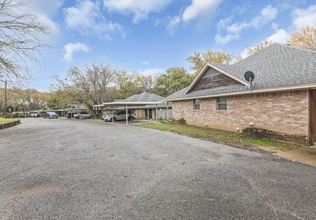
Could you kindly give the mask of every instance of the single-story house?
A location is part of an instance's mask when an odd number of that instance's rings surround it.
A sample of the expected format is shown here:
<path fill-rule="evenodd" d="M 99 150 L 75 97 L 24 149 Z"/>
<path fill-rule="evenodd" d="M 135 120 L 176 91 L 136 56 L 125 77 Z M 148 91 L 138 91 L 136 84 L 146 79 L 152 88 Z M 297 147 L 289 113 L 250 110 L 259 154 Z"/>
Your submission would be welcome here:
<path fill-rule="evenodd" d="M 277 139 L 301 144 L 312 145 L 316 140 L 316 51 L 309 50 L 276 43 L 232 65 L 226 64 L 208 63 L 196 77 L 190 86 L 167 97 L 163 101 L 172 101 L 172 112 L 174 120 L 181 123 L 236 132 L 242 132 L 257 137 L 263 137 L 271 139 Z M 244 78 L 248 71 L 248 81 Z"/>
<path fill-rule="evenodd" d="M 111 114 L 112 108 L 115 111 L 126 109 L 124 103 L 130 103 L 127 109 L 134 110 L 137 117 L 137 119 L 155 119 L 156 117 L 156 109 L 157 111 L 157 118 L 160 119 L 167 119 L 168 117 L 168 111 L 169 113 L 169 118 L 172 118 L 172 102 L 164 103 L 161 102 L 162 99 L 164 99 L 163 97 L 155 94 L 151 94 L 146 92 L 144 92 L 140 94 L 136 94 L 125 99 L 116 99 L 113 101 L 113 105 L 107 106 L 108 105 L 104 104 L 105 107 L 103 109 L 103 114 Z M 142 103 L 148 103 L 145 105 L 139 105 Z M 116 103 L 122 103 L 119 105 L 114 105 Z M 135 106 L 133 106 L 133 103 L 135 103 Z M 155 103 L 156 104 L 149 104 L 151 103 Z"/>

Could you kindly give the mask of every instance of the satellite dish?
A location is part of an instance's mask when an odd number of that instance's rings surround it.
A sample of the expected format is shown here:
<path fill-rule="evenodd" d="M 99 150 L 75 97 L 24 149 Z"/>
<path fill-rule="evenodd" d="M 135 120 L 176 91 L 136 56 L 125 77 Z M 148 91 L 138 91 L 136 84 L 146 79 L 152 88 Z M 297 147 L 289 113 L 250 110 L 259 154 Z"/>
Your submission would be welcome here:
<path fill-rule="evenodd" d="M 244 75 L 245 79 L 249 82 L 251 83 L 254 79 L 254 75 L 253 72 L 249 71 L 247 71 Z"/>

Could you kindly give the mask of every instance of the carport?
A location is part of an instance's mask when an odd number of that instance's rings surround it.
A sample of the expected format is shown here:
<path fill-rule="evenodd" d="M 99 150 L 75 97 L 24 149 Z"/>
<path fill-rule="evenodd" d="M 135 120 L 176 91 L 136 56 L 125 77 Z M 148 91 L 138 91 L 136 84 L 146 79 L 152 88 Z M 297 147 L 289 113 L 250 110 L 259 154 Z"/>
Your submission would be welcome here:
<path fill-rule="evenodd" d="M 110 102 L 104 103 L 101 105 L 95 105 L 94 108 L 98 110 L 103 108 L 104 107 L 111 107 L 111 113 L 113 118 L 113 107 L 115 106 L 119 107 L 124 107 L 126 112 L 126 125 L 128 125 L 128 110 L 134 109 L 136 110 L 139 106 L 154 105 L 156 106 L 156 112 L 155 117 L 157 122 L 158 118 L 157 117 L 158 106 L 159 104 L 163 104 L 160 100 L 162 99 L 161 98 L 155 94 L 150 94 L 146 92 L 144 92 L 140 94 L 136 94 L 126 99 Z M 114 122 L 114 120 L 111 121 Z"/>

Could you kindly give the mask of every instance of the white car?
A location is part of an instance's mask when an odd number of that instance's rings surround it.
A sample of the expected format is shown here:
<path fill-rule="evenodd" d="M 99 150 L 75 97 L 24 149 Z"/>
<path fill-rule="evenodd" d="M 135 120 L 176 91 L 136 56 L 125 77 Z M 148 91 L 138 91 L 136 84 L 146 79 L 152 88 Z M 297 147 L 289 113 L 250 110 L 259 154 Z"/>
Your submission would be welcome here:
<path fill-rule="evenodd" d="M 86 112 L 82 112 L 74 114 L 74 116 L 76 119 L 83 118 L 91 118 L 91 114 L 90 114 Z"/>
<path fill-rule="evenodd" d="M 37 118 L 41 116 L 38 114 L 31 114 L 31 117 Z"/>
<path fill-rule="evenodd" d="M 114 115 L 113 117 L 114 121 L 121 120 L 126 120 L 126 112 L 125 110 L 121 110 L 121 111 L 114 112 L 113 115 Z M 128 112 L 129 116 L 128 114 L 128 120 L 133 121 L 135 118 L 136 120 L 136 115 L 134 111 L 129 110 Z M 112 114 L 108 114 L 107 116 L 106 114 L 104 121 L 105 119 L 105 123 L 106 122 L 112 121 Z"/>

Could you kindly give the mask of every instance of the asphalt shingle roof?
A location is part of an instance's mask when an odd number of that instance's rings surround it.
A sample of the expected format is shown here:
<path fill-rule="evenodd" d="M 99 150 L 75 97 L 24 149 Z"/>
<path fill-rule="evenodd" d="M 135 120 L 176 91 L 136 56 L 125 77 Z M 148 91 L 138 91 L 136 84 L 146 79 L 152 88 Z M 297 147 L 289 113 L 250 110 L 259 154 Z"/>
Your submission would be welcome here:
<path fill-rule="evenodd" d="M 164 98 L 160 96 L 155 94 L 151 94 L 146 92 L 144 92 L 140 94 L 136 94 L 121 101 L 119 102 L 158 102 L 162 100 Z"/>
<path fill-rule="evenodd" d="M 140 94 L 136 94 L 123 100 L 119 99 L 116 99 L 115 102 L 158 102 L 165 98 L 162 98 L 164 97 L 155 94 L 151 94 L 146 92 L 144 92 Z M 157 105 L 148 105 L 144 106 L 139 106 L 138 108 L 140 109 L 149 108 L 156 108 L 156 106 Z M 165 108 L 167 107 L 167 103 L 157 104 L 158 109 L 159 108 Z M 172 104 L 170 101 L 168 104 L 168 107 L 172 108 Z M 137 107 L 138 106 L 131 106 L 128 108 L 137 108 Z"/>
<path fill-rule="evenodd" d="M 244 73 L 251 70 L 255 76 L 254 86 L 253 91 L 259 89 L 298 85 L 312 83 L 316 83 L 316 51 L 299 48 L 276 43 L 238 62 L 232 65 L 224 64 L 210 63 L 214 66 L 236 77 L 245 82 Z M 201 96 L 243 91 L 247 90 L 247 87 L 243 85 L 234 85 L 232 86 L 228 86 L 191 92 L 185 95 L 183 95 L 187 88 L 186 88 L 169 96 L 164 100 Z M 257 77 L 259 71 L 263 75 Z"/>

